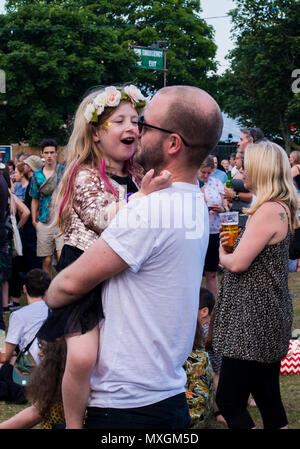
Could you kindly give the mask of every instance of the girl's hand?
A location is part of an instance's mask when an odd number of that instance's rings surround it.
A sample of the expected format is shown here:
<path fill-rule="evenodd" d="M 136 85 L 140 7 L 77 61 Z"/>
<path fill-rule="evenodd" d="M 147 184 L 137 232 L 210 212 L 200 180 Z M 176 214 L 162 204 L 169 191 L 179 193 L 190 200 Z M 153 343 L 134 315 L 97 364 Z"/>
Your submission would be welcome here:
<path fill-rule="evenodd" d="M 141 187 L 140 192 L 145 195 L 147 195 L 155 191 L 161 190 L 170 187 L 172 184 L 173 178 L 171 174 L 171 173 L 166 170 L 162 171 L 159 176 L 153 177 L 154 173 L 154 169 L 152 169 L 147 172 L 143 178 Z"/>

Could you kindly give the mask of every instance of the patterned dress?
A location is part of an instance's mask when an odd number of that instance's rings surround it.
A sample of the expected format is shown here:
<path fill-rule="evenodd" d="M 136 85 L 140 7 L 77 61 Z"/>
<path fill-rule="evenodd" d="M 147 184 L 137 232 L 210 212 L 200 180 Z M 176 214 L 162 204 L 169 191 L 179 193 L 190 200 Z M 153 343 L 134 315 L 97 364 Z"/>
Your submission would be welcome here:
<path fill-rule="evenodd" d="M 290 229 L 286 237 L 279 243 L 265 246 L 261 252 L 254 260 L 245 272 L 233 273 L 225 269 L 219 296 L 216 306 L 216 313 L 214 325 L 213 347 L 215 351 L 223 356 L 238 359 L 269 363 L 280 361 L 287 354 L 291 332 L 293 316 L 292 304 L 288 289 L 288 256 L 290 237 Z M 244 232 L 243 230 L 236 241 L 234 247 L 236 247 Z"/>
<path fill-rule="evenodd" d="M 49 411 L 49 415 L 47 419 L 41 423 L 42 430 L 43 429 L 52 429 L 56 425 L 60 425 L 64 426 L 65 424 L 65 418 L 63 404 L 62 402 L 58 402 L 52 406 Z"/>
<path fill-rule="evenodd" d="M 210 361 L 207 352 L 201 349 L 197 350 L 193 350 L 186 362 L 184 366 L 187 375 L 186 394 L 188 404 L 191 418 L 190 428 L 199 429 L 206 427 L 211 417 L 213 411 L 214 397 L 213 373 Z"/>

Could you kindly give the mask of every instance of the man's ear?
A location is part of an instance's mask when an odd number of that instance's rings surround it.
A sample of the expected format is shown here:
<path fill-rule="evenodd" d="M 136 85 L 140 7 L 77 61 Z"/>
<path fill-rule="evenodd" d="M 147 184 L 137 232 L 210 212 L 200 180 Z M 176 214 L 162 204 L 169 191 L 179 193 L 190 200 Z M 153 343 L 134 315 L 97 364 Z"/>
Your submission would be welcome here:
<path fill-rule="evenodd" d="M 171 134 L 169 137 L 169 146 L 168 153 L 171 155 L 177 154 L 181 147 L 181 141 L 179 136 L 175 134 Z"/>

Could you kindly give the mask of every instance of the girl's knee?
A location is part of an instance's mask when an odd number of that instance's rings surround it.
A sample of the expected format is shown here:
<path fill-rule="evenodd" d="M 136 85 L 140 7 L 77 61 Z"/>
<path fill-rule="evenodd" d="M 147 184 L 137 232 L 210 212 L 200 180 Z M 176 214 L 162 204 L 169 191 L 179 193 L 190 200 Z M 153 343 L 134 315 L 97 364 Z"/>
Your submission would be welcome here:
<path fill-rule="evenodd" d="M 67 339 L 67 354 L 66 369 L 82 373 L 91 372 L 95 365 L 97 357 L 98 349 L 98 341 L 97 336 L 94 329 L 91 334 L 85 334 L 78 336 L 71 337 Z"/>
<path fill-rule="evenodd" d="M 84 352 L 77 352 L 71 351 L 67 356 L 66 366 L 66 370 L 72 370 L 70 371 L 83 374 L 90 373 L 93 369 L 95 365 L 97 356 L 97 351 L 93 352 L 89 350 Z"/>

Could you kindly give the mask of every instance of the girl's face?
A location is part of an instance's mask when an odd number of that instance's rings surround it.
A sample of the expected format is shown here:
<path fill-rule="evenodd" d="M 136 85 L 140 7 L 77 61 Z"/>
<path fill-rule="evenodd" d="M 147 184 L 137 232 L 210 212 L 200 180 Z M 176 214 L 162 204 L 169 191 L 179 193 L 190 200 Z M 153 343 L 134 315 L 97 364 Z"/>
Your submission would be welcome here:
<path fill-rule="evenodd" d="M 15 171 L 15 176 L 16 182 L 20 182 L 22 178 L 23 175 L 19 172 L 18 168 L 16 168 Z"/>
<path fill-rule="evenodd" d="M 295 161 L 293 156 L 291 155 L 290 154 L 289 161 L 290 161 L 290 165 L 293 166 Z"/>
<path fill-rule="evenodd" d="M 199 179 L 205 183 L 206 183 L 209 177 L 212 173 L 213 172 L 213 168 L 209 167 L 204 167 L 199 169 L 198 174 Z"/>
<path fill-rule="evenodd" d="M 113 113 L 103 125 L 97 130 L 94 138 L 96 142 L 99 142 L 101 150 L 105 159 L 119 162 L 123 162 L 131 158 L 137 150 L 137 139 L 138 129 L 137 125 L 138 117 L 137 111 L 131 103 L 127 102 L 117 107 Z"/>

